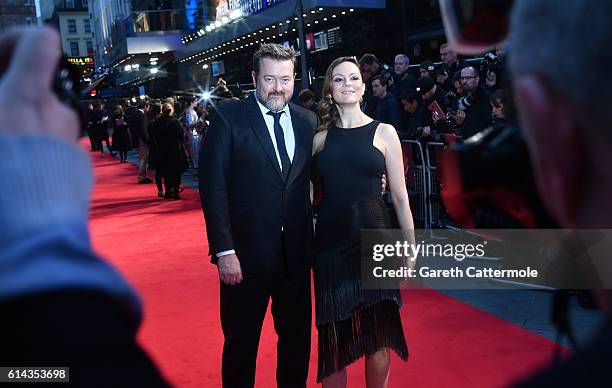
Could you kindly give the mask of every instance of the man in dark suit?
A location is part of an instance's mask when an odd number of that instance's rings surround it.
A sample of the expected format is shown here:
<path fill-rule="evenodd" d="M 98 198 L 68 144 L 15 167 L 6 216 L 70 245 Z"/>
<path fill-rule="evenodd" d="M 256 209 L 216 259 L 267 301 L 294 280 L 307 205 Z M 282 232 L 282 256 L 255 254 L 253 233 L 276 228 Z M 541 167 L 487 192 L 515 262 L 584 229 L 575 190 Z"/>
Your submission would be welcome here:
<path fill-rule="evenodd" d="M 277 386 L 282 387 L 305 387 L 310 353 L 311 315 L 310 282 L 312 223 L 309 180 L 313 131 L 318 123 L 314 113 L 290 103 L 294 87 L 295 52 L 275 44 L 264 44 L 254 55 L 253 81 L 256 86 L 256 93 L 245 100 L 223 104 L 212 117 L 205 144 L 200 153 L 200 191 L 212 261 L 217 264 L 221 283 L 220 290 L 221 323 L 225 339 L 223 352 L 222 377 L 224 387 L 254 387 L 255 367 L 261 329 L 270 297 L 275 329 L 278 335 Z"/>
<path fill-rule="evenodd" d="M 128 117 L 128 124 L 131 131 L 133 147 L 137 149 L 140 159 L 139 168 L 138 183 L 141 184 L 150 183 L 151 179 L 148 176 L 149 150 L 149 140 L 147 115 L 150 108 L 150 103 L 147 101 L 139 101 L 138 108 L 131 111 Z"/>

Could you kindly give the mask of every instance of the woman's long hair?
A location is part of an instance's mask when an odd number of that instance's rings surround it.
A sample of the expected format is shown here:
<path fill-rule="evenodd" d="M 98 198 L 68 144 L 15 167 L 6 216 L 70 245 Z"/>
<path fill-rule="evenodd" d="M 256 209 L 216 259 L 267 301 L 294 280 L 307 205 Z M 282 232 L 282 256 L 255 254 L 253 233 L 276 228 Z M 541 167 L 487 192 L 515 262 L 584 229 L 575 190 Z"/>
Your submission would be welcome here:
<path fill-rule="evenodd" d="M 322 90 L 322 98 L 318 106 L 318 111 L 321 118 L 321 125 L 317 128 L 317 132 L 325 130 L 328 130 L 340 120 L 339 113 L 336 105 L 333 100 L 332 91 L 332 81 L 333 70 L 342 63 L 347 62 L 354 63 L 359 69 L 360 67 L 356 57 L 347 56 L 336 58 L 331 64 L 330 64 L 326 72 Z"/>
<path fill-rule="evenodd" d="M 162 106 L 162 114 L 165 115 L 172 117 L 174 113 L 174 109 L 172 105 L 169 103 L 164 103 Z"/>

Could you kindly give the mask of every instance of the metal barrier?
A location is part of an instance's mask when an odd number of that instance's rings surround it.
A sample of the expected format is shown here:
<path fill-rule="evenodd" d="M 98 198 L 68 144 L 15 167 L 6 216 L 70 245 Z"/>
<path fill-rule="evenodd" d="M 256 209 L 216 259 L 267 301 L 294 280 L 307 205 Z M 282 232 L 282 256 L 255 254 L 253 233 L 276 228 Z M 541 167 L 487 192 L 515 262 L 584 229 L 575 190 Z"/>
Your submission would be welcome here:
<path fill-rule="evenodd" d="M 438 178 L 436 162 L 436 155 L 443 151 L 445 144 L 441 142 L 428 142 L 425 147 L 427 175 L 428 179 L 427 191 L 428 217 L 430 221 L 430 227 L 433 229 L 461 229 L 461 226 L 453 220 L 446 210 L 441 197 L 441 186 Z"/>
<path fill-rule="evenodd" d="M 406 182 L 413 218 L 418 227 L 426 229 L 430 229 L 430 220 L 428 214 L 427 187 L 427 171 L 423 149 L 421 142 L 414 140 L 402 140 L 402 147 L 404 167 L 404 171 Z"/>

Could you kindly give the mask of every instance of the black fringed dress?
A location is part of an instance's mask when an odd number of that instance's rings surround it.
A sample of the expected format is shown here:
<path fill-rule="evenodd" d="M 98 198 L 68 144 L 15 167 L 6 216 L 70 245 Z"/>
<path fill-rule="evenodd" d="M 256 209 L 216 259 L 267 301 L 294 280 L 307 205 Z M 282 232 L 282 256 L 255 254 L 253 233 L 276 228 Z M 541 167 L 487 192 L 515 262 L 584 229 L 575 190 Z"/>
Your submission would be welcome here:
<path fill-rule="evenodd" d="M 315 236 L 314 284 L 315 288 L 316 324 L 318 331 L 318 381 L 340 370 L 365 355 L 370 355 L 382 348 L 392 348 L 404 361 L 409 357 L 399 312 L 402 302 L 399 289 L 366 290 L 361 288 L 361 254 L 360 233 L 362 229 L 389 228 L 388 210 L 381 199 L 381 176 L 385 171 L 385 160 L 383 155 L 373 144 L 374 135 L 380 122 L 374 121 L 364 126 L 349 129 L 332 127 L 327 134 L 324 147 L 313 159 L 313 173 L 319 176 L 323 194 L 319 207 Z"/>

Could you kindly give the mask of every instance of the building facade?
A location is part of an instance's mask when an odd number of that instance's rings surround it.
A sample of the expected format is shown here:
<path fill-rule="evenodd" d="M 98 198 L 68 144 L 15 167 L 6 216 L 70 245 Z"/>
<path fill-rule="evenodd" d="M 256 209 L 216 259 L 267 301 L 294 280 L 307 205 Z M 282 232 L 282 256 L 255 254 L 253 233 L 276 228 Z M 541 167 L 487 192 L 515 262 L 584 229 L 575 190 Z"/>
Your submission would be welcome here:
<path fill-rule="evenodd" d="M 56 9 L 58 20 L 60 34 L 62 38 L 62 47 L 64 55 L 71 57 L 89 57 L 93 56 L 95 51 L 94 47 L 91 18 L 89 14 L 87 1 L 75 0 L 63 0 Z"/>
<path fill-rule="evenodd" d="M 0 30 L 4 30 L 13 26 L 20 25 L 29 25 L 37 23 L 36 10 L 34 0 L 0 0 Z"/>

